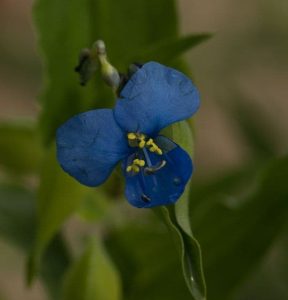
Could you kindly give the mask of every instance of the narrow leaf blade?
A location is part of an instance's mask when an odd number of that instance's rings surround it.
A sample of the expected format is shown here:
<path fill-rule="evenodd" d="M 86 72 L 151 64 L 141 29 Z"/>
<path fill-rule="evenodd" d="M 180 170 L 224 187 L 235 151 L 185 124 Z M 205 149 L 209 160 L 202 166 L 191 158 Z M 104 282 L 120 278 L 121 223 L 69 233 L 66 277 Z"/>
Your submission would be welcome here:
<path fill-rule="evenodd" d="M 179 225 L 176 219 L 174 207 L 162 207 L 160 212 L 163 219 L 173 235 L 178 246 L 180 251 L 181 259 L 182 266 L 185 280 L 188 288 L 194 300 L 202 300 L 206 299 L 206 288 L 202 266 L 202 259 L 200 246 L 196 239 L 192 236 L 188 235 Z M 159 210 L 157 213 L 159 214 Z"/>
<path fill-rule="evenodd" d="M 206 289 L 202 263 L 201 250 L 198 242 L 193 235 L 190 222 L 189 203 L 189 196 L 190 186 L 188 183 L 183 194 L 176 204 L 171 206 L 162 208 L 162 215 L 166 224 L 173 234 L 180 249 L 182 267 L 185 280 L 190 291 L 195 300 L 201 299 L 205 299 L 206 295 Z M 174 124 L 163 131 L 163 134 L 171 138 L 189 154 L 192 160 L 193 154 L 193 137 L 191 129 L 187 121 L 183 121 Z"/>

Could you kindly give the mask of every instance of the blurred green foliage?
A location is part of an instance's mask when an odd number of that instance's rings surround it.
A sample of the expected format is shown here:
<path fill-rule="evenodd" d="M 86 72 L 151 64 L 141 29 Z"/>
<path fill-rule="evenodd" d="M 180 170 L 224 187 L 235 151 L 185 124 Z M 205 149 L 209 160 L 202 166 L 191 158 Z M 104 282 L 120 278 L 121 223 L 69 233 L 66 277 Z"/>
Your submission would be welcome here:
<path fill-rule="evenodd" d="M 27 281 L 31 284 L 35 276 L 39 275 L 51 299 L 99 300 L 140 299 L 185 299 L 206 300 L 205 273 L 209 300 L 241 299 L 241 284 L 250 278 L 265 256 L 271 256 L 271 249 L 279 251 L 281 255 L 270 259 L 280 279 L 287 277 L 287 269 L 283 268 L 287 259 L 287 239 L 283 232 L 287 232 L 288 201 L 288 157 L 276 157 L 272 131 L 264 130 L 267 121 L 264 116 L 260 119 L 258 108 L 252 109 L 236 96 L 231 104 L 221 104 L 237 122 L 242 134 L 252 151 L 250 163 L 221 176 L 200 182 L 194 181 L 175 205 L 147 211 L 129 210 L 123 198 L 123 187 L 116 172 L 104 186 L 94 190 L 82 186 L 62 171 L 56 160 L 54 138 L 56 128 L 74 114 L 93 108 L 112 106 L 114 99 L 113 93 L 102 82 L 98 73 L 85 89 L 79 85 L 77 75 L 73 72 L 81 48 L 90 47 L 98 37 L 106 41 L 110 61 L 121 71 L 125 71 L 131 62 L 156 60 L 187 72 L 187 67 L 179 55 L 209 38 L 210 34 L 194 34 L 179 38 L 176 8 L 174 0 L 138 0 L 135 7 L 135 0 L 80 0 L 36 0 L 34 10 L 34 19 L 43 61 L 44 85 L 40 100 L 42 110 L 38 124 L 22 123 L 0 124 L 0 165 L 3 170 L 0 179 L 0 237 L 22 250 L 27 256 Z M 81 241 L 77 255 L 73 245 L 61 228 L 70 216 L 77 213 L 90 226 L 97 229 L 95 233 L 77 232 Z M 165 129 L 165 134 L 174 140 L 193 156 L 194 140 L 191 123 L 181 122 Z M 274 281 L 268 266 L 261 268 L 260 280 Z M 287 289 L 282 289 L 282 299 L 288 295 Z"/>
<path fill-rule="evenodd" d="M 191 189 L 191 198 L 196 200 L 191 202 L 191 218 L 194 231 L 200 242 L 203 252 L 205 273 L 210 292 L 209 299 L 228 299 L 231 293 L 237 285 L 261 260 L 285 224 L 288 216 L 287 202 L 288 192 L 286 181 L 288 177 L 288 156 L 274 159 L 266 166 L 255 170 L 245 170 L 234 176 L 226 176 L 211 183 L 196 187 Z"/>
<path fill-rule="evenodd" d="M 102 245 L 100 240 L 94 238 L 88 242 L 87 248 L 80 260 L 74 264 L 68 273 L 64 284 L 63 295 L 63 299 L 66 300 L 72 299 L 79 300 L 107 299 L 108 300 L 119 300 L 122 298 L 121 293 L 121 285 L 119 276 L 117 271 L 114 267 L 106 253 L 106 252 Z"/>
<path fill-rule="evenodd" d="M 36 173 L 38 172 L 42 153 L 42 148 L 40 142 L 40 138 L 35 127 L 36 127 L 36 124 L 21 121 L 16 123 L 0 123 L 0 163 L 2 167 L 4 167 L 6 172 L 11 173 L 18 176 Z M 19 155 L 19 149 L 21 149 L 21 155 Z"/>

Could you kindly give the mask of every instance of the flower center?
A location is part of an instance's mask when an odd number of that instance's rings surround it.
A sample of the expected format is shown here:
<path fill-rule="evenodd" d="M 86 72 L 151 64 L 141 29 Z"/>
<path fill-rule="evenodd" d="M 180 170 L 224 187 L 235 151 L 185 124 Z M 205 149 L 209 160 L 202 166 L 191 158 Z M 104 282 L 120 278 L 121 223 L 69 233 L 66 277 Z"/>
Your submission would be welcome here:
<path fill-rule="evenodd" d="M 139 173 L 141 168 L 145 166 L 144 171 L 144 175 L 152 175 L 161 169 L 166 165 L 166 161 L 162 160 L 155 165 L 152 165 L 148 152 L 149 151 L 158 155 L 163 155 L 162 149 L 155 143 L 153 139 L 148 137 L 144 134 L 140 133 L 134 133 L 132 132 L 127 134 L 128 142 L 130 147 L 140 148 L 139 149 L 141 153 L 139 158 L 136 152 L 135 158 L 126 168 L 126 172 L 130 172 L 133 174 Z M 139 156 L 139 151 L 138 154 Z"/>
<path fill-rule="evenodd" d="M 159 155 L 161 155 L 163 154 L 162 150 L 158 147 L 152 138 L 149 138 L 145 135 L 141 133 L 128 133 L 127 138 L 128 138 L 128 142 L 131 147 L 139 147 L 140 149 L 147 148 L 150 152 L 154 152 Z"/>

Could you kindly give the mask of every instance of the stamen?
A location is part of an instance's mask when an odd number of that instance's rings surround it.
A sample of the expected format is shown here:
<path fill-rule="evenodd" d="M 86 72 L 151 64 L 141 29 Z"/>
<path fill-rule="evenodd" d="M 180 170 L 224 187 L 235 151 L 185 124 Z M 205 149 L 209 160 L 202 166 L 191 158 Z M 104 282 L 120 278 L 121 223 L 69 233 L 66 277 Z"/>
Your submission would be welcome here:
<path fill-rule="evenodd" d="M 161 155 L 164 153 L 154 141 L 152 138 L 149 138 L 147 142 L 146 140 L 146 136 L 145 135 L 140 133 L 135 133 L 131 132 L 127 134 L 128 142 L 131 147 L 140 147 L 138 148 L 143 149 L 146 147 L 148 148 L 150 152 L 157 153 L 155 154 Z"/>
<path fill-rule="evenodd" d="M 131 132 L 130 134 L 129 132 L 127 136 L 129 140 L 135 140 L 137 138 L 136 134 Z"/>
<path fill-rule="evenodd" d="M 133 162 L 133 164 L 137 165 L 141 167 L 143 167 L 145 165 L 145 161 L 140 159 L 134 159 Z"/>
<path fill-rule="evenodd" d="M 145 147 L 145 140 L 143 140 L 145 139 L 141 140 L 139 144 L 139 148 L 141 148 L 141 149 Z"/>
<path fill-rule="evenodd" d="M 158 153 L 156 154 L 162 155 L 163 153 L 163 151 L 158 147 L 156 151 Z"/>
<path fill-rule="evenodd" d="M 140 169 L 139 167 L 144 167 L 145 165 L 145 161 L 140 159 L 134 159 L 131 165 L 127 166 L 126 171 L 129 172 L 139 173 Z"/>
<path fill-rule="evenodd" d="M 153 166 L 149 167 L 145 167 L 144 172 L 147 175 L 152 175 L 163 168 L 166 164 L 167 162 L 164 160 L 161 161 L 157 164 Z"/>
<path fill-rule="evenodd" d="M 162 155 L 163 153 L 161 149 L 154 143 L 153 142 L 153 146 L 149 148 L 150 153 L 151 152 L 154 152 L 159 155 Z"/>
<path fill-rule="evenodd" d="M 147 142 L 146 144 L 149 145 L 147 146 L 153 145 L 153 139 L 150 138 Z"/>
<path fill-rule="evenodd" d="M 132 169 L 135 173 L 139 173 L 140 169 L 137 165 L 132 165 Z"/>
<path fill-rule="evenodd" d="M 132 170 L 132 165 L 128 165 L 130 166 L 127 166 L 126 170 L 127 172 L 131 172 Z"/>

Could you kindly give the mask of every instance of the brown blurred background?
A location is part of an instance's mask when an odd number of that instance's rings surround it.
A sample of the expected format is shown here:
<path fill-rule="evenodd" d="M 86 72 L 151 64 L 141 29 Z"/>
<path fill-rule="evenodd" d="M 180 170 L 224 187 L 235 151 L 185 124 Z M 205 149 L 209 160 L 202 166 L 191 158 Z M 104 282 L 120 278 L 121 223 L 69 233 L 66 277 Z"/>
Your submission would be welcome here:
<path fill-rule="evenodd" d="M 202 107 L 197 116 L 196 129 L 197 134 L 196 153 L 197 176 L 217 174 L 241 164 L 249 157 L 249 150 L 241 134 L 237 122 L 226 113 L 223 107 L 236 97 L 240 97 L 267 117 L 267 125 L 263 130 L 271 131 L 279 154 L 287 152 L 288 144 L 288 86 L 288 0 L 244 0 L 240 1 L 232 0 L 197 1 L 187 0 L 178 0 L 180 25 L 182 33 L 201 32 L 213 32 L 214 38 L 185 55 L 194 75 L 195 81 L 201 92 L 202 98 Z M 36 118 L 39 110 L 36 99 L 41 83 L 41 69 L 39 57 L 36 51 L 36 41 L 31 18 L 32 0 L 21 1 L 13 0 L 0 0 L 0 120 L 9 120 L 19 118 Z M 46 299 L 39 284 L 31 291 L 27 291 L 22 281 L 24 266 L 24 257 L 16 250 L 0 241 L 0 298 L 13 300 L 20 299 Z"/>

